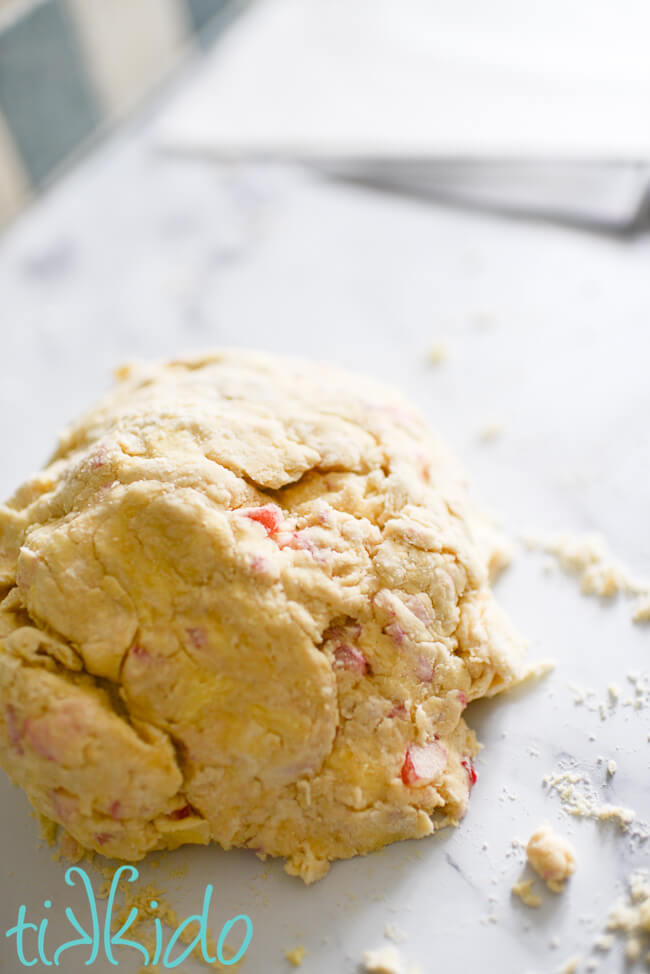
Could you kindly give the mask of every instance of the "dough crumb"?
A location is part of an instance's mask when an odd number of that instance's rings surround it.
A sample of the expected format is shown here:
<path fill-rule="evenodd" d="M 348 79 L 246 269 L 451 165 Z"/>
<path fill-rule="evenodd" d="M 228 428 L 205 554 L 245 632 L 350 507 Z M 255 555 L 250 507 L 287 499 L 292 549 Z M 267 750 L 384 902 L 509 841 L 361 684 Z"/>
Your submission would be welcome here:
<path fill-rule="evenodd" d="M 593 533 L 581 535 L 557 534 L 544 541 L 532 535 L 527 535 L 524 540 L 529 549 L 537 548 L 554 557 L 564 571 L 579 577 L 582 594 L 610 598 L 620 593 L 639 597 L 631 618 L 635 623 L 650 621 L 650 580 L 637 579 L 619 560 L 615 559 L 601 535 Z"/>
<path fill-rule="evenodd" d="M 601 934 L 596 939 L 594 942 L 594 950 L 602 952 L 606 952 L 610 950 L 614 943 L 614 939 L 611 935 Z"/>
<path fill-rule="evenodd" d="M 513 885 L 511 891 L 513 895 L 518 896 L 525 905 L 532 908 L 539 908 L 542 904 L 542 898 L 531 890 L 534 884 L 534 879 L 524 880 L 522 879 Z"/>
<path fill-rule="evenodd" d="M 650 592 L 640 597 L 637 601 L 633 615 L 633 621 L 637 623 L 642 623 L 650 621 Z"/>
<path fill-rule="evenodd" d="M 364 953 L 363 958 L 364 970 L 370 974 L 403 974 L 404 968 L 402 959 L 396 948 L 392 946 L 383 946 L 374 950 L 369 950 Z"/>
<path fill-rule="evenodd" d="M 587 774 L 562 770 L 554 774 L 546 775 L 543 779 L 543 785 L 558 795 L 565 811 L 570 815 L 581 818 L 589 818 L 600 821 L 612 821 L 625 832 L 635 820 L 635 812 L 631 809 L 610 804 L 601 804 Z"/>
<path fill-rule="evenodd" d="M 41 842 L 46 844 L 50 847 L 56 845 L 59 829 L 58 824 L 42 814 L 38 814 L 37 818 L 39 825 L 40 836 Z"/>
<path fill-rule="evenodd" d="M 575 974 L 576 971 L 580 963 L 581 959 L 581 955 L 574 955 L 560 968 L 558 970 L 557 974 Z"/>
<path fill-rule="evenodd" d="M 478 438 L 484 442 L 490 442 L 500 437 L 503 433 L 503 424 L 497 421 L 493 421 L 488 423 L 487 423 L 480 428 L 478 432 Z"/>
<path fill-rule="evenodd" d="M 384 934 L 386 938 L 391 940 L 397 944 L 405 942 L 407 938 L 406 934 L 398 925 L 391 923 L 387 923 L 385 929 Z"/>
<path fill-rule="evenodd" d="M 306 954 L 306 949 L 301 945 L 299 945 L 294 948 L 290 949 L 285 952 L 286 959 L 295 967 L 301 966 Z"/>
<path fill-rule="evenodd" d="M 436 342 L 430 348 L 428 354 L 428 360 L 431 365 L 439 365 L 446 361 L 449 355 L 449 345 L 445 342 Z"/>
<path fill-rule="evenodd" d="M 111 931 L 115 933 L 124 928 L 133 909 L 138 910 L 127 928 L 132 932 L 140 930 L 139 939 L 153 956 L 155 948 L 155 941 L 150 932 L 155 918 L 159 919 L 165 928 L 174 932 L 179 929 L 180 921 L 176 912 L 166 899 L 167 889 L 151 883 L 133 888 L 124 880 L 119 886 L 114 914 L 112 918 Z M 209 962 L 204 958 L 201 945 L 197 943 L 193 947 L 191 954 L 203 967 L 212 970 L 222 970 L 222 965 L 217 961 Z M 191 925 L 180 931 L 178 938 L 179 942 L 187 946 L 192 945 L 196 937 L 196 927 Z M 208 933 L 206 944 L 209 954 L 213 955 L 217 954 L 217 945 L 213 936 Z M 228 959 L 234 952 L 227 944 L 222 951 Z M 102 870 L 107 877 L 112 876 L 111 870 Z M 156 974 L 157 968 L 149 966 L 146 971 L 152 971 Z"/>
<path fill-rule="evenodd" d="M 628 882 L 628 895 L 617 900 L 610 909 L 606 926 L 607 930 L 619 933 L 626 937 L 625 955 L 628 962 L 633 962 L 639 958 L 650 937 L 650 883 L 647 871 L 639 870 L 632 873 Z"/>
<path fill-rule="evenodd" d="M 613 777 L 617 770 L 617 765 L 615 760 L 612 759 L 608 761 L 606 770 L 609 777 Z"/>
<path fill-rule="evenodd" d="M 557 893 L 561 892 L 567 879 L 574 873 L 576 866 L 575 850 L 567 840 L 553 831 L 550 826 L 544 825 L 534 832 L 530 838 L 526 849 L 528 861 L 532 867 L 546 883 L 550 890 Z"/>

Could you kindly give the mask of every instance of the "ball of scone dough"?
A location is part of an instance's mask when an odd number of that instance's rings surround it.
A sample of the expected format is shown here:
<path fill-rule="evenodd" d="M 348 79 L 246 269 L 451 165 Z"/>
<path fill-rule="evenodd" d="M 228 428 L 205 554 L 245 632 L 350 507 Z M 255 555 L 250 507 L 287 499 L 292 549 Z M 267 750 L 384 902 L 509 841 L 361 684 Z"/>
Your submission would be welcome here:
<path fill-rule="evenodd" d="M 527 845 L 527 858 L 531 866 L 546 883 L 553 892 L 561 892 L 567 879 L 574 873 L 576 866 L 576 857 L 574 848 L 569 841 L 557 833 L 548 825 L 543 825 L 532 834 Z"/>
<path fill-rule="evenodd" d="M 116 389 L 65 433 L 49 465 L 19 489 L 0 511 L 0 763 L 40 812 L 54 820 L 85 848 L 132 861 L 150 850 L 213 841 L 288 859 L 286 869 L 309 882 L 325 874 L 331 861 L 371 851 L 395 840 L 424 836 L 464 815 L 473 781 L 477 741 L 461 715 L 470 701 L 497 693 L 520 677 L 521 642 L 497 606 L 489 586 L 489 567 L 500 563 L 499 543 L 468 503 L 463 478 L 450 455 L 417 413 L 393 392 L 363 378 L 313 364 L 257 353 L 227 350 L 159 365 L 122 368 Z"/>

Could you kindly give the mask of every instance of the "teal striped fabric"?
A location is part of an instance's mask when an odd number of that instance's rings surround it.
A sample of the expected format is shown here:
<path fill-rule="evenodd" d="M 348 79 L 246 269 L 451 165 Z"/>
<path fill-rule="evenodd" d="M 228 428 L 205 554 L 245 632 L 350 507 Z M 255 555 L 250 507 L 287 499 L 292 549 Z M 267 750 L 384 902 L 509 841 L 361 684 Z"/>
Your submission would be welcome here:
<path fill-rule="evenodd" d="M 8 223 L 37 190 L 53 180 L 65 164 L 109 124 L 121 119 L 147 96 L 198 45 L 206 44 L 242 5 L 242 0 L 30 0 L 0 0 L 0 226 Z"/>

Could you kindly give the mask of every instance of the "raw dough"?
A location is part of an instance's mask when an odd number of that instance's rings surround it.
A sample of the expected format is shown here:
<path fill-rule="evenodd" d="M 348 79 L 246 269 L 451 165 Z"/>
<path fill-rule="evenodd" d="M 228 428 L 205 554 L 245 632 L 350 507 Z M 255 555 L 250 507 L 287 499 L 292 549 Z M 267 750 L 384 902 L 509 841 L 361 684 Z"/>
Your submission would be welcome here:
<path fill-rule="evenodd" d="M 491 595 L 488 572 L 502 561 L 499 539 L 469 505 L 462 476 L 441 441 L 429 434 L 420 416 L 392 392 L 368 380 L 312 364 L 250 352 L 225 350 L 201 357 L 119 370 L 117 388 L 64 434 L 49 465 L 17 490 L 0 514 L 0 763 L 40 812 L 58 822 L 83 846 L 116 858 L 137 859 L 152 849 L 214 841 L 288 859 L 286 869 L 310 882 L 324 874 L 333 860 L 371 851 L 399 839 L 421 837 L 464 816 L 473 780 L 477 741 L 461 715 L 468 702 L 503 690 L 521 677 L 521 642 Z"/>
<path fill-rule="evenodd" d="M 544 825 L 534 832 L 530 838 L 526 848 L 528 860 L 531 866 L 554 892 L 561 892 L 565 882 L 576 869 L 576 859 L 575 852 L 571 844 L 563 837 L 554 832 L 549 825 Z"/>
<path fill-rule="evenodd" d="M 376 949 L 365 951 L 363 957 L 363 967 L 367 974 L 403 974 L 404 968 L 401 956 L 397 949 L 391 946 L 383 946 Z"/>
<path fill-rule="evenodd" d="M 534 879 L 521 879 L 513 885 L 511 890 L 512 894 L 518 896 L 525 905 L 532 908 L 539 908 L 542 904 L 542 900 L 540 896 L 533 891 Z"/>

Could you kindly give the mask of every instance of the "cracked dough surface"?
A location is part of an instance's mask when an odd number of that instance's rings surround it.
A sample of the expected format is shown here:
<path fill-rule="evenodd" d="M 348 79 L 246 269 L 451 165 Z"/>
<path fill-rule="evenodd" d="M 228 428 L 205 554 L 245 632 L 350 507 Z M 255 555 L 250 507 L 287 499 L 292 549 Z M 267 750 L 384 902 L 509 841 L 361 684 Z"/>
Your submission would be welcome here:
<path fill-rule="evenodd" d="M 464 816 L 475 775 L 472 760 L 479 745 L 461 715 L 468 702 L 501 691 L 521 676 L 521 642 L 492 596 L 488 573 L 501 562 L 498 539 L 469 505 L 462 474 L 442 443 L 394 392 L 363 378 L 318 365 L 251 352 L 224 349 L 202 357 L 120 369 L 116 389 L 63 434 L 49 466 L 22 485 L 0 512 L 0 763 L 40 812 L 58 822 L 83 846 L 117 858 L 138 859 L 151 849 L 212 841 L 285 858 L 287 870 L 310 882 L 326 873 L 329 862 L 429 833 Z"/>

